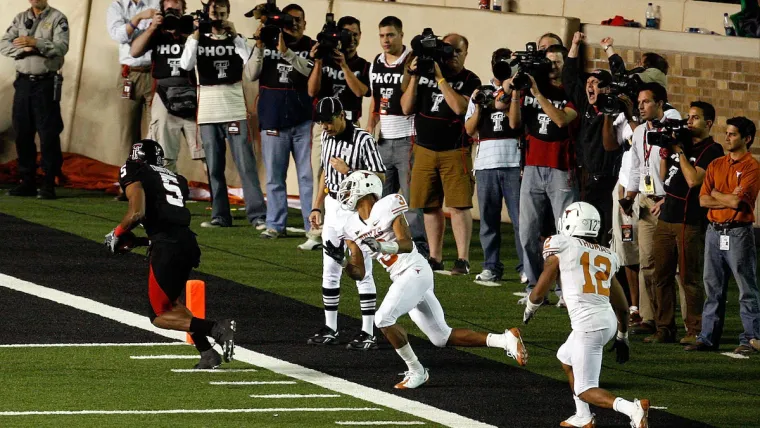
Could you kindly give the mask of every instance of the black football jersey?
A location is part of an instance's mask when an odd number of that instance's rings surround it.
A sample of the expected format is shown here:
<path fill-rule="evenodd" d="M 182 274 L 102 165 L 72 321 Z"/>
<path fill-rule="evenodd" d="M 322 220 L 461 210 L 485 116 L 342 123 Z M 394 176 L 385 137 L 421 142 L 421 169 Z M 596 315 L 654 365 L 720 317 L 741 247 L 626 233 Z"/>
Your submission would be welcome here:
<path fill-rule="evenodd" d="M 184 206 L 189 194 L 189 189 L 187 181 L 184 177 L 162 167 L 133 162 L 128 162 L 121 167 L 120 178 L 120 185 L 124 190 L 130 183 L 141 182 L 145 195 L 146 211 L 142 223 L 149 237 L 160 233 L 170 233 L 178 228 L 189 226 L 191 218 L 190 211 Z"/>

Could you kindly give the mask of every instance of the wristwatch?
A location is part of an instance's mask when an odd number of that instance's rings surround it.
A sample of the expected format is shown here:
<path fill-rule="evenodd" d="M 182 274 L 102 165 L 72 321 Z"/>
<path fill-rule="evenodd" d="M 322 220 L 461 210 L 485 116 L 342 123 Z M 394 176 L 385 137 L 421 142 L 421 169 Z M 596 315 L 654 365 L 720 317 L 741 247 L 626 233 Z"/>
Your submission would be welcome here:
<path fill-rule="evenodd" d="M 612 47 L 611 43 L 610 45 L 604 46 L 603 48 L 605 52 L 611 47 Z"/>

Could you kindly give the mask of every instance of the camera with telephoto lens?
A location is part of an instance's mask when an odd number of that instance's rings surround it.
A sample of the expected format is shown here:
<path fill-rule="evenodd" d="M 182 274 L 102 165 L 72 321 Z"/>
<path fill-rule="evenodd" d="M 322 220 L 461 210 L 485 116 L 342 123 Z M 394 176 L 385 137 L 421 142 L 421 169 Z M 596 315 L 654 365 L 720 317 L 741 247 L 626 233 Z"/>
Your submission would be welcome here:
<path fill-rule="evenodd" d="M 182 34 L 191 34 L 194 30 L 194 19 L 192 15 L 183 15 L 179 9 L 173 8 L 168 8 L 162 11 L 163 21 L 160 28 L 167 31 L 176 31 Z"/>
<path fill-rule="evenodd" d="M 336 48 L 345 54 L 345 50 L 352 42 L 352 34 L 346 30 L 338 28 L 332 13 L 326 13 L 326 21 L 321 31 L 317 36 L 317 40 L 319 44 L 316 51 L 315 58 L 319 59 L 332 57 Z"/>
<path fill-rule="evenodd" d="M 502 82 L 508 79 L 512 76 L 512 68 L 511 51 L 508 49 L 501 49 L 497 52 L 502 53 L 494 57 L 492 61 L 492 68 L 493 76 L 498 80 Z"/>
<path fill-rule="evenodd" d="M 552 63 L 546 56 L 546 51 L 542 50 L 538 50 L 536 42 L 530 42 L 526 44 L 526 51 L 518 51 L 514 53 L 515 58 L 511 63 L 512 66 L 517 65 L 518 71 L 513 80 L 512 85 L 515 90 L 522 90 L 529 89 L 532 85 L 529 75 L 538 80 L 545 80 L 551 71 L 552 67 Z"/>
<path fill-rule="evenodd" d="M 655 131 L 648 131 L 646 138 L 648 144 L 668 148 L 674 146 L 680 146 L 683 151 L 688 152 L 692 145 L 692 136 L 691 132 L 688 128 L 688 119 L 676 120 L 678 119 L 666 119 L 662 121 L 652 120 L 652 126 Z"/>
<path fill-rule="evenodd" d="M 638 74 L 645 69 L 641 68 L 636 68 L 630 71 L 622 70 L 612 75 L 612 81 L 600 81 L 598 86 L 600 89 L 609 88 L 609 92 L 605 94 L 600 94 L 597 98 L 596 106 L 603 114 L 617 115 L 625 111 L 626 107 L 620 97 L 621 95 L 625 95 L 632 101 L 638 99 L 639 89 L 643 83 Z"/>
<path fill-rule="evenodd" d="M 421 35 L 417 35 L 412 39 L 411 46 L 414 54 L 417 58 L 417 68 L 415 74 L 420 76 L 427 75 L 433 75 L 435 72 L 434 64 L 438 63 L 442 68 L 446 61 L 454 57 L 454 48 L 449 44 L 439 39 L 433 32 L 432 28 L 425 28 Z"/>
<path fill-rule="evenodd" d="M 478 88 L 478 91 L 472 98 L 473 103 L 478 105 L 483 108 L 488 107 L 492 107 L 494 104 L 495 98 L 498 88 L 494 88 L 492 85 L 483 85 Z"/>
<path fill-rule="evenodd" d="M 202 9 L 197 10 L 194 12 L 190 13 L 190 16 L 198 20 L 198 30 L 200 34 L 207 34 L 212 32 L 212 27 L 220 28 L 222 21 L 218 20 L 212 20 L 209 15 L 210 3 L 205 3 L 201 2 L 202 6 Z"/>
<path fill-rule="evenodd" d="M 244 14 L 245 17 L 261 20 L 264 25 L 259 34 L 259 38 L 267 48 L 274 49 L 278 45 L 281 32 L 288 43 L 290 36 L 283 32 L 284 29 L 293 29 L 295 25 L 294 17 L 289 14 L 282 12 L 276 5 L 276 0 L 267 0 L 266 4 L 260 4 L 250 11 Z"/>

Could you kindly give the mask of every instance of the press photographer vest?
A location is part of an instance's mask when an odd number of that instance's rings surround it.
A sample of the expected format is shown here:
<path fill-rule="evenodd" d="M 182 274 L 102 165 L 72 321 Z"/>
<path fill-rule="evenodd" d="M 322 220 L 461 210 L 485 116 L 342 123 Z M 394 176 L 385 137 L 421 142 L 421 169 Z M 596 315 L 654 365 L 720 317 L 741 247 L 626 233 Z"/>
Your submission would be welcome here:
<path fill-rule="evenodd" d="M 166 33 L 162 31 L 158 31 L 153 36 L 151 41 L 153 66 L 152 75 L 157 80 L 170 78 L 187 77 L 192 76 L 191 72 L 183 70 L 179 65 L 186 41 L 186 37 L 180 36 L 176 36 L 170 33 Z"/>
<path fill-rule="evenodd" d="M 401 98 L 403 94 L 401 87 L 404 74 L 404 62 L 401 62 L 394 66 L 388 66 L 385 62 L 380 59 L 382 55 L 377 55 L 374 60 L 370 77 L 372 92 L 375 102 L 376 113 L 383 115 L 395 115 L 404 116 L 401 106 Z"/>
<path fill-rule="evenodd" d="M 522 129 L 514 130 L 510 127 L 509 122 L 508 112 L 485 107 L 487 108 L 481 108 L 480 119 L 478 126 L 478 140 L 492 140 L 519 139 L 522 134 Z"/>
<path fill-rule="evenodd" d="M 337 97 L 343 105 L 348 120 L 352 122 L 356 121 L 361 117 L 363 97 L 356 96 L 346 82 L 345 72 L 331 60 L 327 59 L 322 69 L 322 78 L 320 94 L 318 98 L 329 97 Z M 350 59 L 346 59 L 349 68 L 360 81 L 369 86 L 368 73 L 369 75 L 369 63 L 365 60 L 357 55 Z"/>
<path fill-rule="evenodd" d="M 308 77 L 299 72 L 289 63 L 282 58 L 280 53 L 276 48 L 272 49 L 265 47 L 264 50 L 262 68 L 259 80 L 261 86 L 273 89 L 293 89 L 306 91 L 308 86 Z M 310 50 L 314 43 L 309 37 L 305 36 L 295 43 L 286 45 L 288 48 L 295 52 L 296 56 L 304 58 L 309 58 Z"/>
<path fill-rule="evenodd" d="M 243 68 L 244 64 L 242 59 L 235 50 L 234 41 L 234 37 L 229 37 L 223 40 L 216 40 L 206 36 L 201 36 L 198 44 L 197 65 L 200 86 L 207 86 L 236 83 L 242 80 Z"/>

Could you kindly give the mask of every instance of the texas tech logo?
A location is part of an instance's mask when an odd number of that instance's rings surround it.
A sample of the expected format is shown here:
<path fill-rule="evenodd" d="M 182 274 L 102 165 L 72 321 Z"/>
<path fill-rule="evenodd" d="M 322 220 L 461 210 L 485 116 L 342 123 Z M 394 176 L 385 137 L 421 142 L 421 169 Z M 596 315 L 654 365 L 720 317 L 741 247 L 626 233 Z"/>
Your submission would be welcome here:
<path fill-rule="evenodd" d="M 433 102 L 432 109 L 431 107 L 431 112 L 439 112 L 440 105 L 444 100 L 444 95 L 439 93 L 440 94 L 431 94 Z"/>
<path fill-rule="evenodd" d="M 171 75 L 172 77 L 176 77 L 181 75 L 180 66 L 180 59 L 178 58 L 172 58 L 167 60 L 168 65 L 171 69 Z"/>
<path fill-rule="evenodd" d="M 394 89 L 392 88 L 380 88 L 380 94 L 382 99 L 390 99 L 392 96 L 394 92 Z"/>
<path fill-rule="evenodd" d="M 495 132 L 499 132 L 503 130 L 503 125 L 502 125 L 504 118 L 504 113 L 499 111 L 500 112 L 495 112 L 491 114 L 491 120 L 493 124 L 493 131 Z"/>
<path fill-rule="evenodd" d="M 142 151 L 143 144 L 141 143 L 137 143 L 132 145 L 132 152 L 129 159 L 136 160 L 143 158 L 144 154 L 143 149 Z"/>
<path fill-rule="evenodd" d="M 333 97 L 338 97 L 343 93 L 346 88 L 346 85 L 333 84 Z"/>
<path fill-rule="evenodd" d="M 277 64 L 277 69 L 279 73 L 279 82 L 282 83 L 289 83 L 289 77 L 288 77 L 290 73 L 293 69 L 293 65 L 281 64 Z"/>
<path fill-rule="evenodd" d="M 218 79 L 222 79 L 227 77 L 226 69 L 227 70 L 229 66 L 229 60 L 221 60 L 219 61 L 214 61 L 214 67 L 217 69 L 218 73 Z"/>
<path fill-rule="evenodd" d="M 537 117 L 538 121 L 540 124 L 539 134 L 546 135 L 548 134 L 548 126 L 551 122 L 551 119 L 547 114 L 543 113 L 539 113 Z"/>

